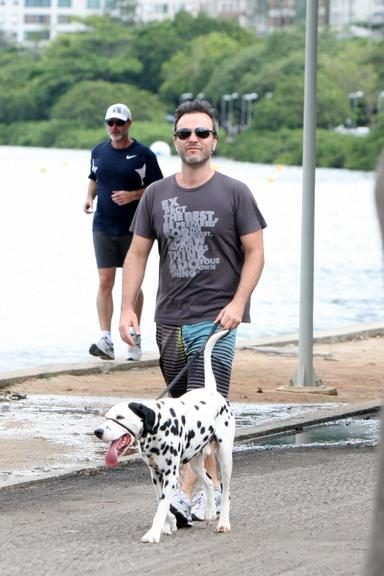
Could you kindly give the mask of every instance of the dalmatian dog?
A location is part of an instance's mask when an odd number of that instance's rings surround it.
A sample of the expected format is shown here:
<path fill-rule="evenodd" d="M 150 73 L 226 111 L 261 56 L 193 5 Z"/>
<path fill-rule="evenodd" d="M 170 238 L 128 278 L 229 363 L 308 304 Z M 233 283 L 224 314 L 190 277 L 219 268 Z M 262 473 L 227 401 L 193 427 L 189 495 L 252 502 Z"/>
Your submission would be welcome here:
<path fill-rule="evenodd" d="M 205 386 L 188 392 L 179 398 L 170 398 L 141 402 L 121 402 L 112 407 L 107 413 L 105 422 L 93 432 L 99 439 L 110 444 L 105 456 L 106 465 L 113 467 L 118 465 L 119 457 L 134 440 L 138 442 L 140 453 L 150 470 L 157 497 L 158 505 L 150 530 L 140 539 L 145 543 L 158 543 L 162 534 L 171 534 L 177 530 L 175 517 L 170 511 L 171 499 L 178 483 L 180 465 L 189 463 L 206 490 L 207 500 L 205 520 L 208 525 L 212 525 L 216 518 L 213 483 L 204 467 L 204 457 L 211 451 L 211 442 L 215 441 L 217 446 L 217 457 L 221 472 L 222 490 L 221 511 L 216 529 L 216 533 L 225 533 L 230 531 L 230 482 L 232 470 L 232 451 L 235 433 L 235 419 L 228 402 L 217 390 L 211 363 L 211 353 L 216 342 L 229 331 L 223 330 L 215 333 L 208 339 L 204 352 Z"/>

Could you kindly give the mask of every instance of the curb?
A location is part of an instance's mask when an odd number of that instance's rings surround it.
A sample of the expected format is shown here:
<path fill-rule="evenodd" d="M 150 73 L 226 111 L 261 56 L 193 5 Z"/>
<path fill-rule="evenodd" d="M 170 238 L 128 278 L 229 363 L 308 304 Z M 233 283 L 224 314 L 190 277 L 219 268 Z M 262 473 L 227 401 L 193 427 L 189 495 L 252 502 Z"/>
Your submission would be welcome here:
<path fill-rule="evenodd" d="M 0 372 L 0 389 L 33 378 L 49 378 L 61 374 L 75 375 L 100 374 L 107 374 L 114 371 L 123 371 L 138 368 L 156 367 L 160 364 L 158 354 L 145 353 L 139 362 L 122 360 L 89 362 L 72 364 L 55 364 L 4 372 Z M 381 322 L 360 324 L 347 327 L 314 333 L 313 343 L 342 342 L 357 339 L 364 339 L 370 337 L 384 336 L 384 324 Z M 287 335 L 253 339 L 239 340 L 236 346 L 237 350 L 258 349 L 263 352 L 263 347 L 274 346 L 281 346 L 298 344 L 299 340 L 298 335 Z"/>
<path fill-rule="evenodd" d="M 375 401 L 354 405 L 350 405 L 333 409 L 319 411 L 315 414 L 306 416 L 289 418 L 281 422 L 276 422 L 268 424 L 262 424 L 236 431 L 235 440 L 238 444 L 272 436 L 287 435 L 299 432 L 306 428 L 328 422 L 340 420 L 346 418 L 379 413 L 384 405 L 381 402 Z M 91 475 L 110 469 L 103 464 L 97 465 L 91 464 L 88 466 L 83 466 L 69 470 L 51 472 L 43 474 L 29 480 L 24 479 L 11 481 L 0 486 L 0 490 L 14 487 L 27 486 L 38 482 L 42 482 L 60 478 Z M 133 454 L 126 457 L 120 462 L 119 466 L 124 467 L 131 465 L 137 465 L 141 462 L 144 463 L 139 454 Z"/>
<path fill-rule="evenodd" d="M 258 425 L 237 431 L 235 439 L 239 442 L 254 440 L 271 436 L 295 433 L 309 427 L 346 418 L 378 413 L 382 408 L 384 402 L 378 401 L 374 401 L 353 405 L 347 405 L 333 409 L 320 410 L 315 413 L 317 414 L 291 418 L 281 422 Z"/>

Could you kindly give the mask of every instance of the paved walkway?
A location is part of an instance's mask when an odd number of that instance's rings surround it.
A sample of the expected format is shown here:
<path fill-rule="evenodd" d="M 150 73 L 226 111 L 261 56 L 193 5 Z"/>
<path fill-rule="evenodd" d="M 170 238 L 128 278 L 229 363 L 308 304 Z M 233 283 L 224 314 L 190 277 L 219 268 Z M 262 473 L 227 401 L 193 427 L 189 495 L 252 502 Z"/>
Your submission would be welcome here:
<path fill-rule="evenodd" d="M 167 576 L 171 574 L 225 576 L 254 574 L 261 576 L 361 576 L 367 551 L 372 516 L 375 479 L 376 454 L 373 448 L 344 448 L 340 449 L 302 449 L 239 453 L 235 455 L 232 488 L 232 532 L 226 535 L 216 534 L 202 523 L 194 523 L 193 528 L 180 530 L 172 537 L 164 537 L 159 545 L 139 544 L 140 537 L 149 528 L 155 509 L 155 498 L 147 467 L 140 461 L 130 462 L 114 470 L 104 470 L 0 489 L 0 538 L 1 542 L 0 569 L 1 576 L 122 576 Z"/>

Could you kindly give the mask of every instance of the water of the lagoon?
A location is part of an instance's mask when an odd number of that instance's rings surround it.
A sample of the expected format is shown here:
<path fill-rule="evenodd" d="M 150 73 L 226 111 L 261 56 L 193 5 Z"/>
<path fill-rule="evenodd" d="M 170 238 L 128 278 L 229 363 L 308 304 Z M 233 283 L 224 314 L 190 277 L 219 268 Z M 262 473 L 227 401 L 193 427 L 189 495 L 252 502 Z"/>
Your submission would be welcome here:
<path fill-rule="evenodd" d="M 82 209 L 88 183 L 89 153 L 85 151 L 12 147 L 0 147 L 3 186 L 0 225 L 2 272 L 0 307 L 0 371 L 53 363 L 88 361 L 88 346 L 98 338 L 98 326 L 95 305 L 97 278 L 91 235 L 91 216 L 86 216 Z M 318 168 L 316 181 L 315 280 L 314 330 L 323 330 L 350 326 L 357 323 L 384 321 L 382 256 L 373 196 L 374 173 Z M 216 157 L 214 163 L 216 168 L 245 182 L 253 192 L 268 224 L 265 234 L 266 265 L 260 282 L 252 299 L 252 324 L 240 326 L 239 333 L 241 339 L 298 333 L 299 320 L 299 295 L 302 176 L 302 168 L 241 163 Z M 157 252 L 154 248 L 149 261 L 144 285 L 145 303 L 142 325 L 143 351 L 156 351 L 153 317 L 157 274 Z M 115 314 L 113 328 L 117 357 L 123 358 L 125 347 L 118 339 L 118 315 L 120 303 L 120 274 L 118 274 L 115 295 Z M 159 157 L 165 175 L 175 172 L 180 164 L 178 158 Z"/>

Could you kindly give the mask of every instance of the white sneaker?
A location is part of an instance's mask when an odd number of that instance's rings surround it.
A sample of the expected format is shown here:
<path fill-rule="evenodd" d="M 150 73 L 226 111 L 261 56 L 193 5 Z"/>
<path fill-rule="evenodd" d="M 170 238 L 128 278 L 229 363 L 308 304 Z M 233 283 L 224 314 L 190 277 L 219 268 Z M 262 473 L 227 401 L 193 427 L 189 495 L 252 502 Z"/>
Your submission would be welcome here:
<path fill-rule="evenodd" d="M 176 518 L 177 528 L 190 527 L 192 526 L 191 503 L 189 498 L 181 489 L 177 489 L 173 495 L 170 506 L 170 511 L 174 514 Z"/>
<path fill-rule="evenodd" d="M 138 361 L 140 360 L 142 355 L 141 346 L 141 336 L 139 335 L 133 335 L 135 341 L 135 345 L 133 346 L 128 345 L 127 350 L 127 360 L 130 361 Z"/>
<path fill-rule="evenodd" d="M 205 517 L 206 505 L 206 494 L 205 489 L 201 488 L 194 495 L 192 499 L 192 520 L 197 521 L 204 521 Z M 218 488 L 214 488 L 214 500 L 216 508 L 216 512 L 217 516 L 220 512 L 221 506 L 221 490 Z"/>
<path fill-rule="evenodd" d="M 99 357 L 106 360 L 115 360 L 114 350 L 114 346 L 112 342 L 104 336 L 96 344 L 92 344 L 89 349 L 89 353 L 94 356 Z"/>

